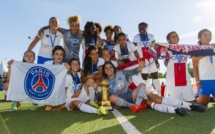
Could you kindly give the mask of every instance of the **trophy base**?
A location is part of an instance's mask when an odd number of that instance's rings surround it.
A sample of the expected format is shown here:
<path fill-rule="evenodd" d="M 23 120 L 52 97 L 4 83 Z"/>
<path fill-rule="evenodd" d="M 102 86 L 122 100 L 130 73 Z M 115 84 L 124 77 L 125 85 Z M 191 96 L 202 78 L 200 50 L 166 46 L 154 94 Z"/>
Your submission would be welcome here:
<path fill-rule="evenodd" d="M 113 108 L 112 106 L 103 106 L 105 109 L 110 111 L 114 109 Z"/>
<path fill-rule="evenodd" d="M 111 102 L 109 101 L 101 101 L 101 105 L 104 106 L 111 106 Z"/>

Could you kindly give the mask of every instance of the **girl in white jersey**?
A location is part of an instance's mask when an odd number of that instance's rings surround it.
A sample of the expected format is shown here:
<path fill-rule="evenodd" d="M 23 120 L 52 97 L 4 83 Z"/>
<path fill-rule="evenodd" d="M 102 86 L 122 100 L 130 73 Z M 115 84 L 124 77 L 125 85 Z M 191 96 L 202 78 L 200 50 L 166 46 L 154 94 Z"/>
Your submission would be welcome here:
<path fill-rule="evenodd" d="M 180 52 L 174 51 L 170 51 L 170 50 L 167 52 L 169 57 L 168 56 L 168 62 L 166 66 L 168 71 L 167 70 L 166 79 L 166 83 L 165 96 L 168 97 L 179 99 L 192 103 L 194 102 L 195 98 L 191 83 L 191 77 L 188 71 L 188 63 L 187 63 L 189 56 L 181 54 Z M 168 34 L 166 38 L 169 44 L 178 44 L 179 40 L 178 34 L 174 31 L 173 31 L 169 33 Z M 167 60 L 167 59 L 163 59 L 166 60 Z"/>
<path fill-rule="evenodd" d="M 63 63 L 63 60 L 65 56 L 65 51 L 63 47 L 61 46 L 55 46 L 52 51 L 53 59 L 55 60 L 47 61 L 43 64 L 50 65 L 64 65 L 67 69 L 68 71 L 70 68 L 70 67 L 67 63 Z M 50 105 L 46 105 L 45 110 L 48 111 L 52 110 L 52 106 Z"/>
<path fill-rule="evenodd" d="M 54 47 L 55 46 L 59 45 L 60 41 L 60 39 L 64 36 L 59 32 L 57 31 L 57 27 L 58 28 L 60 24 L 59 25 L 59 20 L 55 17 L 51 17 L 49 21 L 49 27 L 51 28 L 46 29 L 42 35 L 37 35 L 33 41 L 31 43 L 28 48 L 28 50 L 32 50 L 38 42 L 40 39 L 41 41 L 41 45 L 39 51 L 37 63 L 39 64 L 43 64 L 44 62 L 49 60 L 53 60 L 52 55 L 52 50 Z"/>
<path fill-rule="evenodd" d="M 116 60 L 118 63 L 118 65 L 122 65 L 129 62 L 140 58 L 139 54 L 134 44 L 130 42 L 126 41 L 126 35 L 123 33 L 119 33 L 118 36 L 118 41 L 119 43 L 114 46 L 111 52 L 111 56 L 112 60 Z M 117 57 L 119 58 L 116 58 Z"/>
<path fill-rule="evenodd" d="M 113 27 L 110 25 L 109 25 L 105 27 L 104 32 L 106 37 L 106 41 L 105 39 L 102 44 L 103 44 L 102 47 L 105 48 L 106 48 L 111 52 L 113 48 L 117 43 L 116 42 L 112 40 L 113 31 Z"/>
<path fill-rule="evenodd" d="M 70 65 L 70 70 L 67 76 L 66 81 L 66 102 L 65 106 L 67 109 L 67 110 L 71 111 L 75 109 L 78 109 L 83 112 L 95 114 L 104 115 L 108 114 L 108 113 L 103 106 L 101 106 L 97 109 L 85 103 L 87 103 L 89 99 L 89 96 L 87 95 L 89 91 L 87 90 L 91 84 L 91 81 L 89 81 L 85 82 L 83 86 L 82 85 L 80 69 L 80 62 L 78 59 L 74 58 L 72 58 L 69 63 Z M 61 106 L 59 109 L 55 109 L 57 110 L 61 110 L 65 108 Z"/>
<path fill-rule="evenodd" d="M 153 47 L 152 47 L 155 41 L 154 36 L 155 35 L 150 34 L 147 32 L 148 24 L 144 22 L 140 22 L 138 26 L 139 32 L 140 33 L 135 36 L 134 35 L 133 42 L 136 46 L 140 56 L 141 59 L 141 57 L 145 58 L 146 67 L 143 68 L 142 73 L 142 77 L 147 84 L 148 76 L 148 74 L 151 74 L 152 80 L 155 87 L 159 94 L 161 89 L 160 82 L 158 78 L 158 72 L 159 64 L 156 58 L 157 57 L 156 53 L 153 49 Z"/>
<path fill-rule="evenodd" d="M 215 101 L 215 56 L 213 55 L 209 56 L 194 56 L 192 57 L 193 65 L 193 70 L 197 88 L 197 94 L 199 94 L 199 96 L 197 100 L 196 101 L 201 104 L 206 105 L 209 103 L 209 98 L 210 94 L 212 94 Z M 199 30 L 198 37 L 199 41 L 199 45 L 209 45 L 212 38 L 211 30 L 210 32 L 208 29 L 204 29 L 200 31 Z"/>
<path fill-rule="evenodd" d="M 25 52 L 23 58 L 23 62 L 30 63 L 32 63 L 33 65 L 35 58 L 35 53 L 32 51 L 29 50 Z M 9 81 L 10 81 L 11 70 L 11 66 L 13 62 L 13 60 L 10 60 L 8 63 L 8 69 L 9 67 L 7 81 L 4 85 L 4 90 L 8 90 Z M 13 102 L 12 104 L 11 111 L 13 111 L 17 110 L 18 106 L 19 108 L 21 104 L 18 102 Z M 33 104 L 32 108 L 33 107 L 38 105 L 34 104 Z"/>
<path fill-rule="evenodd" d="M 89 94 L 91 99 L 90 103 L 91 105 L 95 105 L 95 107 L 98 107 L 94 101 L 93 99 L 95 99 L 95 93 L 98 93 L 98 90 L 100 93 L 100 88 L 99 86 L 101 81 L 102 75 L 102 67 L 104 63 L 104 61 L 103 59 L 98 57 L 98 52 L 96 48 L 97 47 L 91 46 L 88 49 L 87 55 L 86 55 L 83 63 L 84 69 L 81 75 L 81 79 L 83 83 L 91 83 L 91 87 L 90 85 L 89 89 L 85 89 L 85 90 L 89 90 Z"/>

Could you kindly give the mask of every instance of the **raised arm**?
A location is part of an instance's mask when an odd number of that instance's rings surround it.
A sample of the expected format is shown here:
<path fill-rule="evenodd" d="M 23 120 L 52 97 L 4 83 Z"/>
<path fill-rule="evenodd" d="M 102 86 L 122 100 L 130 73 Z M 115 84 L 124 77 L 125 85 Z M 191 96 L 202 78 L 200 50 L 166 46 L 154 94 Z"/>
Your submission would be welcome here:
<path fill-rule="evenodd" d="M 33 41 L 32 41 L 27 50 L 32 50 L 36 45 L 40 39 L 41 38 L 38 34 Z"/>
<path fill-rule="evenodd" d="M 134 51 L 134 54 L 137 59 L 141 58 L 140 57 L 138 51 L 136 51 L 138 50 Z"/>
<path fill-rule="evenodd" d="M 140 66 L 136 68 L 131 70 L 122 70 L 122 73 L 127 77 L 131 76 L 135 74 L 137 74 L 143 70 L 141 69 L 145 66 L 145 62 L 143 61 L 138 60 L 139 65 Z"/>
<path fill-rule="evenodd" d="M 13 60 L 9 60 L 11 61 L 8 61 L 8 68 L 7 81 L 10 81 L 11 71 L 11 65 L 12 65 L 14 61 Z"/>
<path fill-rule="evenodd" d="M 63 34 L 68 31 L 70 30 L 68 29 L 66 29 L 59 27 L 57 30 Z"/>

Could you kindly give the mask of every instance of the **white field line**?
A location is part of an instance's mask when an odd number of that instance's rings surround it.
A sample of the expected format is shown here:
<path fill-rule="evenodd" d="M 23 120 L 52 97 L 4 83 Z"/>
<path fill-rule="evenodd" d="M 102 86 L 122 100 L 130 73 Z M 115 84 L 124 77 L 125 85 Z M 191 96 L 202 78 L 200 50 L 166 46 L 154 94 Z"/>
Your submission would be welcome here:
<path fill-rule="evenodd" d="M 128 120 L 129 119 L 127 119 L 116 109 L 115 108 L 113 112 L 112 110 L 112 112 L 118 121 L 125 131 L 126 133 L 131 134 L 141 134 L 136 128 L 136 127 L 131 124 Z"/>
<path fill-rule="evenodd" d="M 1 125 L 0 129 L 1 127 L 0 132 L 1 134 L 3 132 L 5 134 L 11 134 L 2 116 L 1 115 L 0 113 L 0 127 Z M 2 128 L 4 130 L 1 130 Z"/>

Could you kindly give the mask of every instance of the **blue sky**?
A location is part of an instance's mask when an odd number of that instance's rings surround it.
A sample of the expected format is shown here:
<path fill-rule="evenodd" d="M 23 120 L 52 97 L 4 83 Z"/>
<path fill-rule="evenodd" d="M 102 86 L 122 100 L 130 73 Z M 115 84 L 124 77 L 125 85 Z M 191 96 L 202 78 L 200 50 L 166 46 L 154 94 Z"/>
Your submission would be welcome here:
<path fill-rule="evenodd" d="M 50 17 L 55 16 L 60 20 L 61 27 L 68 28 L 66 21 L 69 16 L 80 15 L 82 19 L 81 28 L 82 30 L 87 20 L 88 21 L 100 22 L 103 27 L 109 24 L 116 25 L 120 25 L 125 33 L 129 35 L 130 41 L 138 32 L 137 26 L 139 22 L 147 22 L 149 25 L 148 32 L 154 34 L 157 42 L 166 42 L 165 38 L 168 32 L 173 31 L 173 30 L 178 32 L 180 39 L 180 43 L 193 44 L 197 44 L 197 35 L 198 31 L 204 28 L 209 28 L 212 32 L 213 36 L 215 32 L 215 0 L 164 0 L 160 1 L 156 0 L 104 0 L 100 1 L 96 0 L 62 0 L 64 1 L 56 0 L 0 0 L 0 14 L 1 18 L 0 25 L 0 35 L 1 39 L 0 50 L 0 58 L 6 57 L 5 62 L 11 59 L 21 60 L 24 52 L 28 47 L 31 41 L 27 37 L 29 36 L 34 37 L 41 26 L 47 25 Z M 39 42 L 33 50 L 34 50 L 37 55 L 40 44 Z M 214 35 L 211 42 L 215 43 Z M 100 36 L 104 37 L 104 33 Z M 161 70 L 163 70 L 162 66 Z"/>

